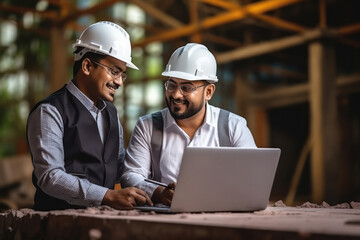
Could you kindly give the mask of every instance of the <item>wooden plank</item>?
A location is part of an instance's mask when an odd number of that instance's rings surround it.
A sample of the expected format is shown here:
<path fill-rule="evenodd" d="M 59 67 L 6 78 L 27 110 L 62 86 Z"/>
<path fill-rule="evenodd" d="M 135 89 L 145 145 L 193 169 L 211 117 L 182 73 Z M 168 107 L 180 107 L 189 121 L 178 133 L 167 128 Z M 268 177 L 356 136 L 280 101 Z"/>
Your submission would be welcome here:
<path fill-rule="evenodd" d="M 254 14 L 248 13 L 248 17 L 256 18 L 257 19 L 267 23 L 283 29 L 300 33 L 305 31 L 308 30 L 306 27 L 287 21 L 284 20 L 276 17 L 262 14 Z M 227 10 L 242 9 L 240 8 L 244 7 L 237 3 L 233 2 L 214 0 L 201 0 L 202 2 L 226 9 Z"/>
<path fill-rule="evenodd" d="M 285 86 L 267 89 L 263 91 L 255 92 L 250 96 L 250 102 L 255 105 L 269 108 L 280 107 L 299 103 L 308 101 L 309 95 L 309 85 L 306 83 L 302 84 L 298 84 L 293 86 Z"/>
<path fill-rule="evenodd" d="M 252 92 L 249 96 L 248 104 L 270 108 L 273 108 L 287 106 L 293 104 L 297 104 L 309 101 L 309 96 L 310 88 L 308 83 L 304 83 L 291 86 L 281 86 L 273 88 L 268 88 L 264 90 L 260 91 L 255 91 L 247 90 Z M 356 74 L 352 75 L 340 76 L 336 78 L 336 94 L 347 94 L 356 92 L 360 92 L 360 74 Z"/>
<path fill-rule="evenodd" d="M 197 24 L 194 23 L 177 28 L 173 30 L 164 32 L 155 36 L 151 36 L 141 41 L 134 43 L 132 47 L 141 47 L 153 42 L 157 41 L 164 42 L 172 40 L 193 34 L 200 31 L 211 28 L 242 19 L 246 17 L 247 13 L 259 14 L 273 10 L 303 1 L 304 0 L 279 0 L 275 1 L 271 0 L 266 0 L 246 5 L 243 9 L 237 9 L 211 17 L 205 19 Z"/>
<path fill-rule="evenodd" d="M 218 64 L 222 64 L 236 60 L 239 60 L 257 56 L 277 51 L 304 44 L 312 40 L 318 39 L 318 38 L 322 37 L 324 33 L 319 29 L 315 29 L 298 35 L 275 40 L 252 44 L 245 47 L 241 47 L 231 51 L 222 53 L 215 56 Z"/>
<path fill-rule="evenodd" d="M 355 23 L 353 24 L 341 27 L 338 29 L 338 33 L 341 35 L 347 35 L 359 32 L 360 30 L 360 23 Z"/>
<path fill-rule="evenodd" d="M 300 155 L 298 159 L 294 174 L 292 178 L 289 191 L 285 199 L 286 206 L 287 205 L 293 205 L 295 197 L 301 177 L 306 161 L 307 157 L 310 153 L 312 144 L 311 142 L 312 138 L 308 137 L 303 147 Z"/>
<path fill-rule="evenodd" d="M 298 24 L 293 23 L 279 18 L 267 15 L 261 14 L 249 14 L 249 16 L 262 21 L 269 24 L 277 27 L 282 29 L 294 32 L 302 33 L 309 30 L 309 29 L 305 27 Z"/>
<path fill-rule="evenodd" d="M 260 72 L 270 74 L 268 75 L 273 75 L 278 76 L 282 78 L 286 78 L 294 80 L 294 79 L 303 81 L 304 82 L 307 78 L 306 74 L 296 71 L 291 70 L 284 67 L 276 66 L 275 68 L 273 65 L 259 64 L 255 69 Z"/>
<path fill-rule="evenodd" d="M 180 21 L 175 18 L 172 17 L 155 7 L 142 0 L 130 0 L 128 1 L 136 5 L 141 8 L 148 14 L 155 19 L 156 19 L 169 26 L 174 28 L 183 26 L 184 24 Z"/>

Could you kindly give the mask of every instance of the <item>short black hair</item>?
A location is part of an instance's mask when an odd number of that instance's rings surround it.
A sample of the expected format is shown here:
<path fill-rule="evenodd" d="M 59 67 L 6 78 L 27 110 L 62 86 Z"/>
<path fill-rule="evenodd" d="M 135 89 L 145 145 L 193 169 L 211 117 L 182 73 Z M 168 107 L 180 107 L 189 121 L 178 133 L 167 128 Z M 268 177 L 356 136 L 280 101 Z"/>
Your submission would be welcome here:
<path fill-rule="evenodd" d="M 90 51 L 86 53 L 85 53 L 80 60 L 74 62 L 73 69 L 73 78 L 75 78 L 75 77 L 80 70 L 81 68 L 82 63 L 85 58 L 87 58 L 93 61 L 97 61 L 97 62 L 101 60 L 102 59 L 106 58 L 106 55 L 99 54 L 94 52 L 90 52 Z M 74 51 L 74 55 L 75 54 L 81 51 L 84 47 L 79 47 Z M 98 65 L 94 66 L 97 67 L 97 66 Z"/>

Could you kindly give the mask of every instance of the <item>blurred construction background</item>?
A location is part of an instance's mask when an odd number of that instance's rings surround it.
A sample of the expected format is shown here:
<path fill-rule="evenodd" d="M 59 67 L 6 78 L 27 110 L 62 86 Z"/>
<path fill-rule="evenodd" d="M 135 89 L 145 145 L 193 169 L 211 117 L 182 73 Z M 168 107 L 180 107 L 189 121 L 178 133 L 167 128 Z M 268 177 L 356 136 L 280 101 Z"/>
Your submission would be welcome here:
<path fill-rule="evenodd" d="M 131 36 L 133 51 L 133 61 L 141 71 L 128 70 L 129 79 L 118 92 L 115 102 L 125 131 L 125 139 L 127 143 L 138 117 L 165 107 L 163 97 L 163 79 L 161 74 L 172 52 L 178 47 L 190 42 L 204 43 L 215 55 L 218 63 L 219 81 L 211 104 L 230 110 L 245 117 L 259 147 L 278 147 L 283 150 L 271 195 L 271 201 L 282 200 L 289 205 L 310 201 L 317 203 L 325 201 L 331 204 L 360 200 L 360 0 L 126 0 L 2 0 L 0 5 L 0 208 L 18 208 L 31 206 L 33 189 L 30 179 L 32 168 L 25 136 L 26 121 L 30 109 L 36 102 L 62 86 L 71 79 L 73 59 L 72 44 L 86 26 L 100 20 L 113 21 L 124 27 Z"/>

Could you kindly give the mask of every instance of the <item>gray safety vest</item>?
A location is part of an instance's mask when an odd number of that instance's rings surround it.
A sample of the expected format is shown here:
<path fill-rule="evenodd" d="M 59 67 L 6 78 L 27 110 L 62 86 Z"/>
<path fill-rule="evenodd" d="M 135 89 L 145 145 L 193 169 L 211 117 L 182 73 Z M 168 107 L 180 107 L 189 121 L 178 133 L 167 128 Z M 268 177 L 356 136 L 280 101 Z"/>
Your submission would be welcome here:
<path fill-rule="evenodd" d="M 161 173 L 154 170 L 156 169 L 160 169 L 158 165 L 159 165 L 160 161 L 155 161 L 155 159 L 159 159 L 161 155 L 162 144 L 163 140 L 163 119 L 162 114 L 159 110 L 158 112 L 152 113 L 152 117 L 153 127 L 151 139 L 152 159 L 152 179 L 157 181 L 161 181 Z M 218 134 L 220 146 L 225 147 L 230 147 L 231 145 L 230 139 L 229 132 L 228 120 L 230 112 L 222 109 L 220 110 L 218 121 Z"/>

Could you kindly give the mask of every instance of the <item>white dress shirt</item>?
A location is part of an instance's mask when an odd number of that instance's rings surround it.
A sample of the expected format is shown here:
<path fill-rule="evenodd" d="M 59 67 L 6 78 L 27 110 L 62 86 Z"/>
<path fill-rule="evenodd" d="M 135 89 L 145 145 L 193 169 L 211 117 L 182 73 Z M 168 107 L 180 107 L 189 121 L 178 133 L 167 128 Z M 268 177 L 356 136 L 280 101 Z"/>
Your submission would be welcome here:
<path fill-rule="evenodd" d="M 161 110 L 164 121 L 163 140 L 160 159 L 154 159 L 160 162 L 159 166 L 162 178 L 161 181 L 167 184 L 172 182 L 176 182 L 184 150 L 187 146 L 206 146 L 219 147 L 218 129 L 217 125 L 220 109 L 216 107 L 206 104 L 206 116 L 204 122 L 195 134 L 192 140 L 177 124 L 167 108 Z M 136 186 L 143 190 L 152 196 L 153 192 L 158 186 L 144 181 L 144 178 L 149 178 L 152 172 L 151 159 L 151 140 L 153 124 L 151 114 L 139 118 L 134 129 L 129 145 L 126 151 L 125 166 L 125 170 L 122 176 L 121 181 L 123 187 Z M 246 120 L 240 116 L 230 113 L 229 118 L 229 122 L 230 142 L 233 147 L 238 147 L 257 148 L 252 135 L 246 124 Z"/>

